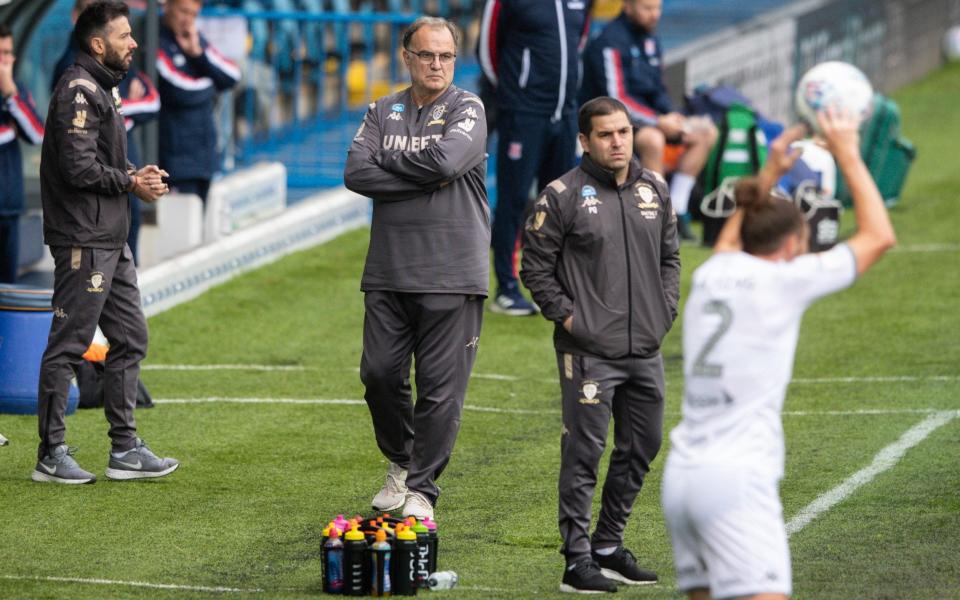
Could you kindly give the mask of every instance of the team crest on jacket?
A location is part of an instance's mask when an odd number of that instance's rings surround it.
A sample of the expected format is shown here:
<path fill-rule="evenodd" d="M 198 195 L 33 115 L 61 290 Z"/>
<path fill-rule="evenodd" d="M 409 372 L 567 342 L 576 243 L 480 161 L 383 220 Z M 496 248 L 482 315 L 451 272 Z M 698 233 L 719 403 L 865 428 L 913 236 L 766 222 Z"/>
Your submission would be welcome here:
<path fill-rule="evenodd" d="M 594 187 L 589 185 L 584 185 L 581 190 L 581 195 L 584 200 L 580 206 L 587 209 L 588 214 L 598 214 L 598 206 L 603 203 L 597 197 L 597 193 Z"/>
<path fill-rule="evenodd" d="M 581 385 L 581 397 L 579 400 L 580 404 L 595 405 L 600 403 L 599 395 L 600 389 L 598 382 L 591 380 L 584 380 Z"/>
<path fill-rule="evenodd" d="M 655 200 L 655 193 L 651 186 L 644 182 L 638 182 L 634 188 L 634 194 L 638 201 L 637 206 L 640 210 L 643 217 L 649 220 L 658 218 L 658 211 L 660 207 L 659 203 Z"/>
<path fill-rule="evenodd" d="M 92 272 L 89 280 L 91 287 L 87 288 L 87 291 L 91 293 L 103 293 L 104 273 L 97 271 Z"/>
<path fill-rule="evenodd" d="M 442 103 L 435 106 L 432 111 L 431 116 L 433 120 L 438 120 L 442 119 L 447 110 L 447 103 Z"/>

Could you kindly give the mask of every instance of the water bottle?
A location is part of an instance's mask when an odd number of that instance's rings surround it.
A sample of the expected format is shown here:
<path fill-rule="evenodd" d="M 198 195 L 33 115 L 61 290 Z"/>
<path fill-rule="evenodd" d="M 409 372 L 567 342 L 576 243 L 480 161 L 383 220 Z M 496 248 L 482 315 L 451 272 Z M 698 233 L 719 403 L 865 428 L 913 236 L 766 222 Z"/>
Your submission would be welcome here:
<path fill-rule="evenodd" d="M 342 594 L 344 589 L 343 566 L 344 545 L 339 536 L 339 531 L 334 527 L 329 530 L 329 537 L 323 546 L 322 558 L 323 574 L 323 591 L 330 594 Z"/>
<path fill-rule="evenodd" d="M 364 596 L 369 594 L 369 569 L 367 555 L 368 546 L 364 535 L 355 524 L 344 536 L 344 594 L 352 596 Z"/>
<path fill-rule="evenodd" d="M 433 573 L 437 571 L 438 551 L 438 529 L 437 524 L 428 517 L 423 520 L 423 524 L 428 530 L 428 543 L 429 547 L 428 570 L 429 573 Z"/>
<path fill-rule="evenodd" d="M 390 565 L 391 557 L 391 548 L 387 541 L 387 534 L 383 529 L 376 531 L 374 544 L 370 547 L 371 561 L 371 596 L 390 596 L 392 592 Z"/>
<path fill-rule="evenodd" d="M 454 588 L 458 581 L 458 576 L 456 572 L 452 571 L 439 571 L 428 576 L 427 583 L 430 590 L 442 590 Z"/>
<path fill-rule="evenodd" d="M 419 547 L 417 543 L 416 533 L 403 524 L 398 524 L 396 531 L 396 539 L 394 544 L 393 565 L 394 572 L 392 577 L 394 595 L 403 596 L 417 595 L 416 566 Z"/>
<path fill-rule="evenodd" d="M 430 557 L 429 530 L 421 523 L 415 523 L 411 528 L 416 535 L 418 548 L 416 567 L 416 579 L 418 587 L 426 587 L 426 581 L 431 571 L 429 569 Z"/>

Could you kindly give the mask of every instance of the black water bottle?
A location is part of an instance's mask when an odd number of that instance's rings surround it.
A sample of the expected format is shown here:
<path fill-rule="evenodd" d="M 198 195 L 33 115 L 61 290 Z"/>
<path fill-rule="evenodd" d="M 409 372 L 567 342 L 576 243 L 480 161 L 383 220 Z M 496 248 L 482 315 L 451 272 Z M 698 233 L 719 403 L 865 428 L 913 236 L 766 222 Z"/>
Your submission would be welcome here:
<path fill-rule="evenodd" d="M 343 594 L 353 596 L 364 596 L 370 593 L 370 588 L 367 552 L 368 546 L 364 535 L 355 525 L 351 530 L 346 532 L 344 536 L 344 552 L 343 575 L 344 584 Z"/>
<path fill-rule="evenodd" d="M 397 527 L 393 559 L 393 594 L 405 596 L 416 595 L 417 591 L 416 569 L 419 552 L 416 533 L 402 524 Z"/>
<path fill-rule="evenodd" d="M 428 565 L 429 573 L 433 573 L 437 572 L 438 566 L 438 550 L 439 540 L 437 524 L 429 518 L 425 518 L 423 522 L 424 526 L 428 529 L 429 558 Z"/>
<path fill-rule="evenodd" d="M 418 522 L 411 527 L 416 536 L 418 545 L 415 578 L 417 583 L 417 587 L 427 587 L 426 583 L 427 579 L 431 572 L 429 568 L 430 562 L 430 552 L 429 531 L 427 527 Z"/>

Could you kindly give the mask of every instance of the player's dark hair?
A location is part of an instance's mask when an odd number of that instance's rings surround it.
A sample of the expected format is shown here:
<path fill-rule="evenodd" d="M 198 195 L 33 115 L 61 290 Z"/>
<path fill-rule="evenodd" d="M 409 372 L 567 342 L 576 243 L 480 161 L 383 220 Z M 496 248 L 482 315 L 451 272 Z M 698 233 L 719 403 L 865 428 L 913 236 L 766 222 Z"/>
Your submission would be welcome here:
<path fill-rule="evenodd" d="M 73 34 L 78 45 L 88 54 L 92 54 L 90 43 L 94 37 L 101 37 L 105 39 L 107 35 L 107 29 L 110 22 L 119 17 L 129 17 L 129 8 L 122 2 L 110 0 L 102 0 L 92 4 L 82 11 L 78 17 Z"/>
<path fill-rule="evenodd" d="M 0 23 L 0 38 L 5 38 L 12 37 L 12 31 L 6 23 Z"/>
<path fill-rule="evenodd" d="M 453 39 L 455 48 L 459 48 L 461 36 L 459 29 L 455 24 L 443 18 L 426 16 L 418 17 L 413 23 L 412 22 L 404 32 L 402 36 L 402 47 L 406 50 L 411 51 L 410 44 L 412 38 L 417 31 L 424 27 L 441 28 L 446 28 L 450 33 Z"/>
<path fill-rule="evenodd" d="M 620 101 L 614 98 L 606 96 L 600 96 L 589 101 L 582 105 L 578 114 L 578 128 L 580 133 L 588 137 L 592 130 L 592 118 L 596 116 L 605 116 L 620 112 L 624 113 L 629 119 L 629 114 L 624 104 Z"/>
<path fill-rule="evenodd" d="M 793 202 L 770 193 L 762 189 L 758 180 L 752 176 L 738 181 L 735 187 L 734 195 L 738 207 L 743 210 L 743 220 L 740 233 L 744 252 L 749 254 L 763 256 L 775 252 L 781 245 L 787 236 L 803 232 L 806 224 L 803 214 Z"/>

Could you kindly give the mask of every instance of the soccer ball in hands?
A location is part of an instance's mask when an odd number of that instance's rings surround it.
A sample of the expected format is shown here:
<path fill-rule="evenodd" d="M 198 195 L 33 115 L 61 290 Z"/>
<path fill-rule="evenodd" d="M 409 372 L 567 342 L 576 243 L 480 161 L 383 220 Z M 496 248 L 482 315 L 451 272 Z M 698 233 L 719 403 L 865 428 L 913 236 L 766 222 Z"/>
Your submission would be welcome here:
<path fill-rule="evenodd" d="M 819 126 L 817 120 L 817 113 L 831 106 L 841 110 L 846 110 L 859 117 L 861 122 L 869 117 L 873 104 L 873 88 L 866 76 L 856 67 L 848 63 L 837 61 L 819 63 L 805 73 L 798 83 L 795 98 L 795 106 L 798 117 L 810 125 L 814 132 L 819 133 Z"/>

